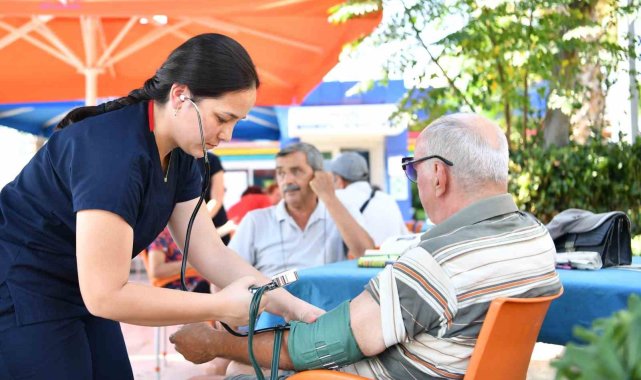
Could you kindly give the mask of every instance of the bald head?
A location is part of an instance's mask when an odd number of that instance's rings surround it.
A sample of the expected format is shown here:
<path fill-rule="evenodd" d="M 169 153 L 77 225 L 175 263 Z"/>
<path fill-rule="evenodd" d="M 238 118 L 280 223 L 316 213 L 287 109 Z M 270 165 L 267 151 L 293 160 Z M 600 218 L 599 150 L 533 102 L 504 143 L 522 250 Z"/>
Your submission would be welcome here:
<path fill-rule="evenodd" d="M 439 119 L 441 122 L 446 123 L 453 120 L 465 127 L 469 129 L 471 133 L 475 133 L 481 138 L 492 148 L 497 150 L 501 148 L 501 144 L 504 139 L 503 133 L 499 126 L 488 119 L 480 115 L 467 113 L 458 113 L 450 116 L 446 116 Z"/>
<path fill-rule="evenodd" d="M 458 113 L 444 116 L 436 120 L 420 133 L 416 147 L 416 156 L 430 155 L 437 154 L 453 162 L 455 166 L 451 167 L 452 175 L 464 191 L 472 192 L 477 191 L 482 186 L 493 185 L 507 188 L 508 162 L 508 150 L 506 137 L 498 125 L 482 116 L 475 114 Z"/>

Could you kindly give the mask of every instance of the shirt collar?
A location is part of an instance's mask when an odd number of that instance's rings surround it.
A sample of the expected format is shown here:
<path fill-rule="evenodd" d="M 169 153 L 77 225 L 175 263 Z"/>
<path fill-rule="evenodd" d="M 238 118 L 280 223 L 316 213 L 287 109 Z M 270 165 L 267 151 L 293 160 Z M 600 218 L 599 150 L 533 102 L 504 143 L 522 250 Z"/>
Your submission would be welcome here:
<path fill-rule="evenodd" d="M 468 206 L 451 216 L 449 218 L 435 226 L 424 234 L 420 239 L 423 240 L 443 235 L 462 227 L 475 224 L 482 221 L 493 218 L 497 216 L 518 211 L 511 194 L 502 194 L 480 200 Z"/>
<path fill-rule="evenodd" d="M 154 116 L 154 106 L 153 108 L 154 103 L 151 99 L 148 103 L 148 120 L 149 130 L 150 132 L 154 132 L 155 123 Z"/>
<path fill-rule="evenodd" d="M 319 200 L 313 212 L 312 213 L 308 222 L 308 225 L 312 223 L 318 219 L 325 219 L 327 215 L 326 208 L 323 202 Z M 285 202 L 282 198 L 277 205 L 275 210 L 276 218 L 279 222 L 289 219 L 293 219 L 287 211 L 285 206 Z"/>
<path fill-rule="evenodd" d="M 345 189 L 353 189 L 357 191 L 364 192 L 370 192 L 371 188 L 370 184 L 366 181 L 359 181 L 351 183 L 345 187 L 347 188 Z"/>

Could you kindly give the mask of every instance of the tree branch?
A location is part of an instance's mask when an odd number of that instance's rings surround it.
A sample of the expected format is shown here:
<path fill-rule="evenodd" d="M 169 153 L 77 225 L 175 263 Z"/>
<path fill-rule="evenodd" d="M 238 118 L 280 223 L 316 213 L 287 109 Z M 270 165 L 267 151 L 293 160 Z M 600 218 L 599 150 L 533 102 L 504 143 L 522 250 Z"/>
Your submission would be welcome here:
<path fill-rule="evenodd" d="M 474 106 L 470 103 L 466 97 L 458 87 L 454 84 L 453 80 L 449 77 L 444 69 L 440 64 L 437 58 L 432 55 L 428 47 L 423 40 L 420 35 L 420 31 L 412 21 L 410 15 L 411 10 L 407 6 L 404 1 L 401 1 L 405 10 L 405 14 L 408 18 L 409 22 L 415 34 L 417 39 L 422 45 L 432 61 L 439 69 L 448 82 L 451 88 L 461 97 L 464 102 L 472 111 L 472 112 L 476 112 Z"/>

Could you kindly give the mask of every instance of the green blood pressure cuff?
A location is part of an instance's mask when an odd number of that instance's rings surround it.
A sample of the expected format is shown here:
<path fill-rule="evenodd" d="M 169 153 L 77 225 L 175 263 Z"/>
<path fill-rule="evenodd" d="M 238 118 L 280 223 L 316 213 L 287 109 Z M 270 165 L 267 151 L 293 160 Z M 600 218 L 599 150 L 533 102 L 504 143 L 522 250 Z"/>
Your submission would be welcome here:
<path fill-rule="evenodd" d="M 364 357 L 355 340 L 350 325 L 349 300 L 321 316 L 313 323 L 291 322 L 288 344 L 288 352 L 294 366 L 297 371 L 320 368 L 336 368 L 356 362 Z"/>

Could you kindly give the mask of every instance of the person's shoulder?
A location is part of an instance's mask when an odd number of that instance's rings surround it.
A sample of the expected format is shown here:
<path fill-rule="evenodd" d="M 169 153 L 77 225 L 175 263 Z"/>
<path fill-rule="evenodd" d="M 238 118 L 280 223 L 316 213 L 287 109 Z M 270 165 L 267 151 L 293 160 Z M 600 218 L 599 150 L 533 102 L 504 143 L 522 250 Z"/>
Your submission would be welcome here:
<path fill-rule="evenodd" d="M 110 167 L 123 169 L 128 166 L 142 165 L 147 166 L 151 163 L 150 146 L 150 137 L 145 135 L 145 131 L 148 131 L 146 113 L 141 105 L 136 104 L 82 120 L 54 133 L 45 146 L 48 153 L 53 161 L 59 161 L 78 160 L 96 163 L 102 161 Z"/>
<path fill-rule="evenodd" d="M 106 133 L 120 131 L 132 131 L 131 123 L 147 122 L 146 101 L 125 106 L 119 109 L 107 112 L 94 116 L 88 117 L 80 121 L 73 123 L 60 132 L 73 133 L 80 133 L 83 131 L 96 129 L 95 133 L 102 132 Z"/>
<path fill-rule="evenodd" d="M 220 166 L 221 166 L 221 161 L 218 155 L 215 154 L 210 151 L 208 151 L 207 154 L 209 162 L 213 165 Z"/>
<path fill-rule="evenodd" d="M 336 189 L 335 192 L 336 195 L 339 200 L 344 203 L 350 199 L 350 192 L 346 189 Z"/>
<path fill-rule="evenodd" d="M 383 203 L 388 204 L 388 205 L 398 207 L 398 203 L 397 202 L 392 195 L 389 194 L 381 190 L 377 190 L 374 196 L 373 200 L 379 200 Z"/>
<path fill-rule="evenodd" d="M 147 144 L 144 132 L 148 130 L 147 118 L 144 103 L 124 106 L 123 108 L 87 118 L 72 124 L 54 134 L 58 144 L 73 144 L 77 143 L 85 145 L 94 150 L 103 150 L 121 152 L 128 148 L 138 148 Z"/>

